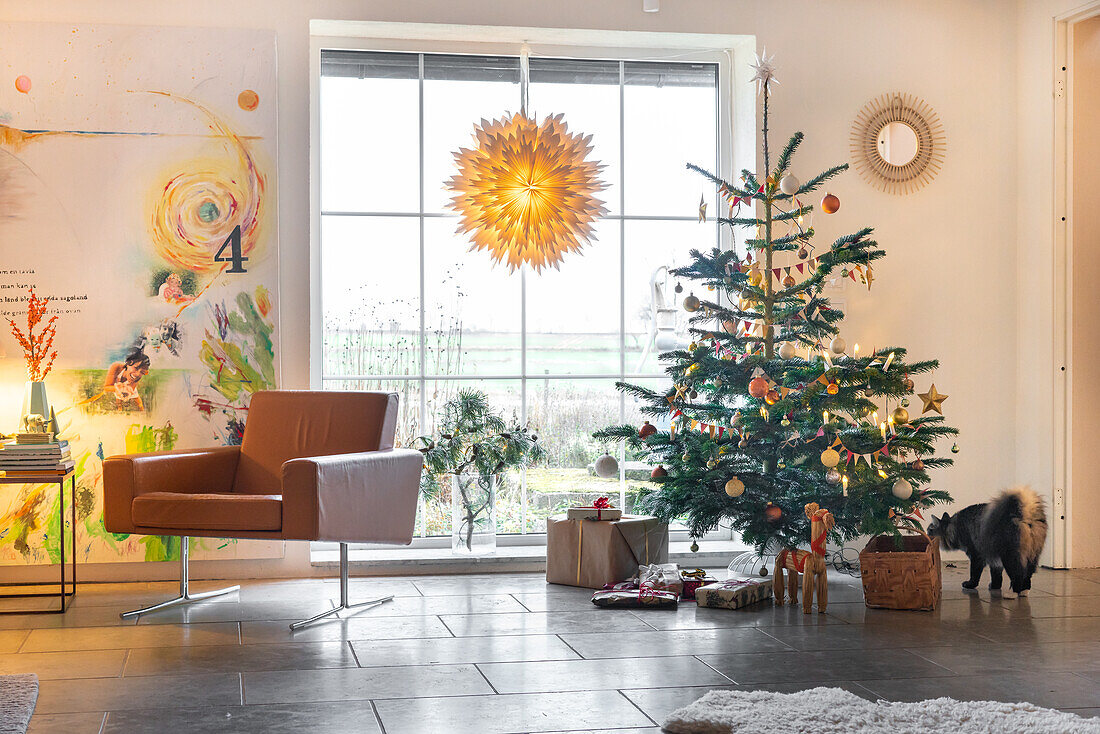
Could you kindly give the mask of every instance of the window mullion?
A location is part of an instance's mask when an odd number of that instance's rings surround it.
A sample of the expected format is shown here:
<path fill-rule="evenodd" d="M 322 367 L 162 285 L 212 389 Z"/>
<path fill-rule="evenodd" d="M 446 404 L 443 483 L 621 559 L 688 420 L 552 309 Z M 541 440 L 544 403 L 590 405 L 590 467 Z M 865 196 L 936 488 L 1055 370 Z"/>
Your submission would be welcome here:
<path fill-rule="evenodd" d="M 621 217 L 619 221 L 620 237 L 620 317 L 619 333 L 620 380 L 625 381 L 626 373 L 626 338 L 625 334 L 626 324 L 625 300 L 626 280 L 625 268 L 626 238 L 625 234 L 626 220 Z M 619 151 L 620 169 L 619 192 L 619 214 L 625 216 L 625 61 L 619 60 L 619 138 L 620 142 Z M 626 491 L 625 474 L 626 456 L 624 443 L 620 448 L 621 466 L 619 488 L 619 497 L 620 507 L 626 509 Z M 626 417 L 625 394 L 619 391 L 619 425 L 625 423 Z"/>
<path fill-rule="evenodd" d="M 424 54 L 418 54 L 418 104 L 419 108 L 418 125 L 419 169 L 418 205 L 419 219 L 419 307 L 420 317 L 419 340 L 419 367 L 418 374 L 420 430 L 420 435 L 428 435 L 430 427 L 427 426 L 426 351 L 425 264 L 425 223 L 424 210 L 425 206 L 424 97 Z M 426 537 L 427 533 L 426 507 L 422 497 L 418 497 L 419 514 L 421 519 L 420 537 Z"/>

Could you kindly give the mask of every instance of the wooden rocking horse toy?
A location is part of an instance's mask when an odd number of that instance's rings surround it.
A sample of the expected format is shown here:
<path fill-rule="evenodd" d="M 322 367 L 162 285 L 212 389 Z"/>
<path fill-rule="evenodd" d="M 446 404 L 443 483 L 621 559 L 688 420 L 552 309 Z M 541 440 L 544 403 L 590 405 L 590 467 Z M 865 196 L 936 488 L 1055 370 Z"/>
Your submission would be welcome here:
<path fill-rule="evenodd" d="M 827 532 L 836 525 L 833 515 L 826 509 L 821 508 L 815 503 L 809 503 L 804 507 L 805 513 L 811 524 L 811 534 L 810 551 L 784 548 L 777 556 L 774 572 L 773 589 L 777 605 L 784 605 L 784 569 L 787 573 L 787 590 L 792 604 L 797 603 L 799 573 L 803 573 L 803 612 L 810 614 L 815 586 L 817 591 L 817 604 L 819 613 L 825 613 L 827 605 L 827 579 L 825 557 L 825 547 Z"/>

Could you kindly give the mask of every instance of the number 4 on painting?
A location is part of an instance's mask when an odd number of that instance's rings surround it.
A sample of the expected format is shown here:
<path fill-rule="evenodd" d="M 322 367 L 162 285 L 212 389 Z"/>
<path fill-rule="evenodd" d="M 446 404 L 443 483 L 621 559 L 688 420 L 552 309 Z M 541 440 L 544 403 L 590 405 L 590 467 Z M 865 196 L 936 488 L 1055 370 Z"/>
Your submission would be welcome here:
<path fill-rule="evenodd" d="M 233 266 L 223 272 L 228 273 L 245 273 L 246 271 L 242 264 L 249 259 L 242 256 L 241 245 L 241 228 L 238 224 L 213 258 L 215 262 L 225 262 L 232 263 Z M 231 253 L 227 256 L 224 255 L 228 246 Z"/>

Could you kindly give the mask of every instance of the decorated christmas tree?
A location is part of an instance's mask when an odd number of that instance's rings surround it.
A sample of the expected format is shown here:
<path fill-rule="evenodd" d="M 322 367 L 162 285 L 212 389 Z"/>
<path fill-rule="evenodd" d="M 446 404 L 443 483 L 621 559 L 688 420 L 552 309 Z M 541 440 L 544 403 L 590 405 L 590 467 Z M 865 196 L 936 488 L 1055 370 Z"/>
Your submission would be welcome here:
<path fill-rule="evenodd" d="M 838 329 L 843 316 L 823 293 L 831 280 L 846 278 L 872 285 L 872 264 L 885 255 L 866 228 L 841 237 L 825 250 L 817 251 L 807 197 L 848 167 L 835 166 L 801 183 L 792 172 L 792 159 L 803 139 L 801 131 L 792 135 L 774 160 L 769 145 L 769 98 L 775 70 L 770 58 L 757 58 L 755 79 L 762 95 L 762 176 L 744 170 L 738 185 L 689 164 L 716 185 L 729 213 L 718 220 L 743 237 L 742 255 L 734 249 L 692 250 L 691 263 L 672 271 L 676 277 L 694 284 L 682 304 L 689 313 L 690 347 L 661 355 L 673 384 L 663 392 L 622 382 L 617 387 L 640 401 L 644 413 L 669 430 L 658 430 L 654 424 L 613 426 L 595 434 L 607 442 L 622 440 L 652 465 L 656 490 L 642 498 L 643 507 L 666 520 L 685 517 L 692 535 L 699 537 L 725 520 L 761 553 L 809 543 L 809 522 L 802 508 L 811 501 L 832 512 L 836 522 L 829 536 L 838 541 L 896 530 L 898 524 L 918 522 L 925 508 L 950 500 L 948 493 L 927 488 L 930 470 L 951 466 L 951 458 L 934 455 L 939 440 L 958 433 L 942 419 L 942 396 L 933 384 L 911 405 L 917 379 L 928 385 L 938 361 L 908 361 L 906 349 L 896 346 L 849 350 Z M 825 193 L 820 210 L 831 215 L 841 206 L 838 197 Z"/>

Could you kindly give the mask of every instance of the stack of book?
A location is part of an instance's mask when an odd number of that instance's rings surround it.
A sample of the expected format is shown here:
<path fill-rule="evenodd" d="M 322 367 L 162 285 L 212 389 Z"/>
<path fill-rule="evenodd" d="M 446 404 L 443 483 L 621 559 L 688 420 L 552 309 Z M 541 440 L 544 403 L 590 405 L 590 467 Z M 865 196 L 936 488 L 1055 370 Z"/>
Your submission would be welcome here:
<path fill-rule="evenodd" d="M 0 469 L 9 477 L 26 476 L 50 474 L 63 475 L 70 471 L 74 465 L 71 455 L 68 441 L 55 441 L 52 434 L 18 434 L 15 441 L 10 441 L 0 445 Z"/>

